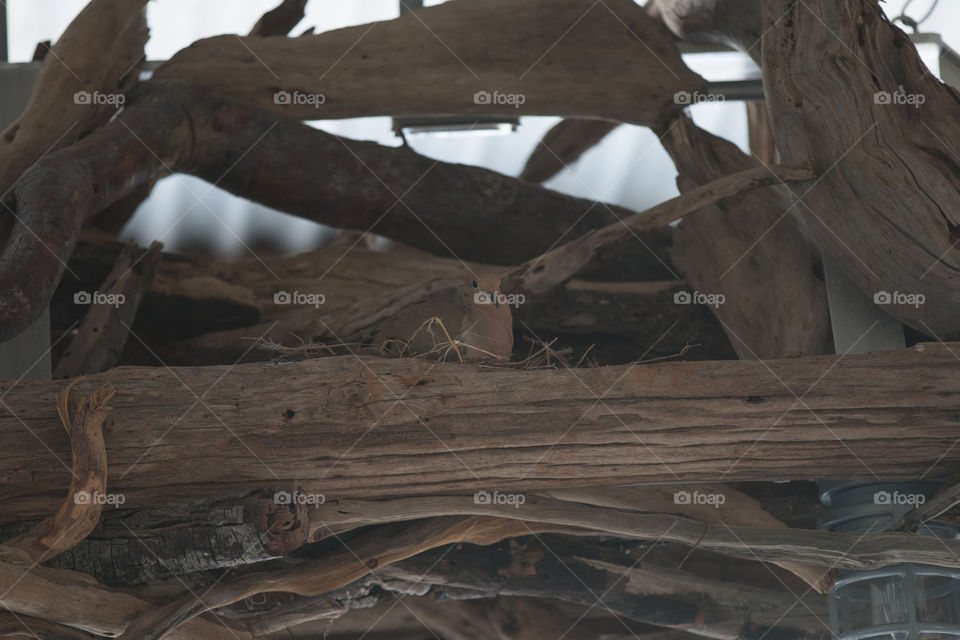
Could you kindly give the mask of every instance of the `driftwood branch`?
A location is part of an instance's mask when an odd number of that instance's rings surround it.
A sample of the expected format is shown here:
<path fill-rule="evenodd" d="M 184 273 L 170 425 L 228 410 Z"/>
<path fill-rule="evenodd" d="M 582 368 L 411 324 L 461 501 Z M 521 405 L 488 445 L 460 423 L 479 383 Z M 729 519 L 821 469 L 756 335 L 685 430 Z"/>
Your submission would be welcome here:
<path fill-rule="evenodd" d="M 118 368 L 86 378 L 81 388 L 114 382 L 118 390 L 111 419 L 125 428 L 113 431 L 108 461 L 109 487 L 124 494 L 128 506 L 182 502 L 196 497 L 273 484 L 278 476 L 301 481 L 305 491 L 322 493 L 329 499 L 376 498 L 499 490 L 518 491 L 615 483 L 862 478 L 904 479 L 952 473 L 960 460 L 956 446 L 958 393 L 954 344 L 924 344 L 912 349 L 855 355 L 756 362 L 737 361 L 670 363 L 562 370 L 507 370 L 420 360 L 343 357 L 321 358 L 286 365 L 252 364 L 233 367 L 188 367 L 165 370 Z M 0 488 L 4 521 L 42 517 L 55 506 L 67 476 L 50 455 L 69 456 L 69 443 L 47 399 L 63 386 L 54 382 L 0 383 L 0 392 L 17 415 L 0 414 L 0 474 L 7 479 Z M 211 449 L 221 453 L 218 465 L 208 464 Z"/>
<path fill-rule="evenodd" d="M 70 398 L 75 381 L 57 396 L 57 411 L 70 439 L 73 462 L 71 473 L 73 477 L 68 494 L 56 514 L 47 518 L 26 533 L 4 543 L 0 548 L 0 555 L 8 560 L 33 565 L 50 559 L 80 543 L 96 526 L 104 505 L 100 498 L 105 496 L 107 477 L 107 458 L 103 434 L 103 425 L 112 409 L 108 404 L 115 394 L 115 389 L 108 384 L 88 397 Z"/>
<path fill-rule="evenodd" d="M 467 545 L 433 550 L 384 568 L 378 575 L 408 581 L 462 588 L 502 595 L 550 597 L 587 606 L 594 606 L 618 616 L 661 627 L 681 628 L 693 634 L 728 640 L 743 638 L 755 640 L 772 634 L 783 638 L 827 638 L 829 633 L 816 616 L 825 614 L 823 601 L 808 596 L 800 607 L 793 595 L 695 576 L 680 570 L 639 563 L 625 555 L 589 545 L 569 542 L 552 536 L 510 541 L 483 548 Z M 749 609 L 743 606 L 744 601 L 750 602 Z"/>
<path fill-rule="evenodd" d="M 143 256 L 139 258 L 136 244 L 131 241 L 124 249 L 107 278 L 97 290 L 89 290 L 76 293 L 73 302 L 89 305 L 75 336 L 54 371 L 54 378 L 69 378 L 102 371 L 116 365 L 119 361 L 142 299 L 152 280 L 157 263 L 161 257 L 161 244 L 154 242 Z"/>
<path fill-rule="evenodd" d="M 597 254 L 631 241 L 638 234 L 662 227 L 704 207 L 751 190 L 787 181 L 805 180 L 812 176 L 811 170 L 803 162 L 789 165 L 748 169 L 714 180 L 649 209 L 584 235 L 552 250 L 512 270 L 503 280 L 505 291 L 521 291 L 540 294 L 564 283 L 594 259 Z"/>
<path fill-rule="evenodd" d="M 579 235 L 629 216 L 633 212 L 566 196 L 488 170 L 436 162 L 405 148 L 391 149 L 371 143 L 343 140 L 294 121 L 281 120 L 247 105 L 189 87 L 144 83 L 117 119 L 60 153 L 39 163 L 15 189 L 19 215 L 32 220 L 41 214 L 57 221 L 56 227 L 38 226 L 36 238 L 21 228 L 23 239 L 0 258 L 0 288 L 10 293 L 0 302 L 0 339 L 8 338 L 29 325 L 49 300 L 75 244 L 82 223 L 111 204 L 174 170 L 189 173 L 251 200 L 331 226 L 376 232 L 432 252 L 496 264 L 513 264 L 537 255 L 565 237 Z M 644 265 L 658 261 L 647 251 L 630 260 Z M 667 236 L 647 238 L 654 252 Z M 325 176 L 325 188 L 316 188 L 319 175 Z"/>
<path fill-rule="evenodd" d="M 115 113 L 123 96 L 135 83 L 144 58 L 144 46 L 148 38 L 145 12 L 146 0 L 93 0 L 79 13 L 45 57 L 30 99 L 22 115 L 0 134 L 0 200 L 6 200 L 17 180 L 46 153 L 68 145 L 104 122 Z M 20 221 L 42 235 L 50 221 L 30 216 Z M 24 242 L 28 232 L 24 229 L 15 232 L 11 242 Z"/>
<path fill-rule="evenodd" d="M 621 123 L 592 119 L 564 119 L 549 130 L 535 148 L 528 159 L 519 177 L 523 180 L 538 183 L 544 182 L 578 160 L 581 155 L 597 144 Z"/>
<path fill-rule="evenodd" d="M 630 0 L 610 0 L 601 6 L 582 0 L 558 4 L 545 0 L 528 1 L 520 5 L 510 0 L 488 0 L 482 3 L 462 1 L 431 7 L 392 20 L 293 39 L 264 39 L 224 36 L 202 40 L 177 54 L 155 73 L 158 79 L 179 80 L 217 90 L 284 117 L 311 119 L 389 115 L 400 116 L 448 114 L 491 115 L 556 115 L 596 117 L 645 125 L 659 123 L 682 108 L 673 101 L 675 92 L 702 89 L 705 81 L 685 67 L 668 31 Z M 288 99 L 276 100 L 279 91 L 286 91 Z"/>

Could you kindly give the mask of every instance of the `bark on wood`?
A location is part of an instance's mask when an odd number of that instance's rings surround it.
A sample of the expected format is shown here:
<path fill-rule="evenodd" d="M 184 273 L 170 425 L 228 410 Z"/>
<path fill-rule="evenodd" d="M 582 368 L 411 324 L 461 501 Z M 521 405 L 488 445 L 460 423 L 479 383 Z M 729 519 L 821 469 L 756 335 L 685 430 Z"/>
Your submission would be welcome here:
<path fill-rule="evenodd" d="M 146 0 L 93 0 L 78 14 L 46 56 L 23 114 L 0 135 L 0 200 L 4 200 L 14 185 L 33 164 L 45 154 L 68 145 L 106 121 L 117 109 L 117 101 L 101 102 L 95 94 L 123 95 L 135 83 L 144 59 L 144 46 L 148 38 L 145 12 Z M 23 243 L 29 234 L 22 223 L 14 232 L 10 246 L 16 250 L 16 243 Z M 43 221 L 29 216 L 22 221 L 42 235 Z M 77 98 L 85 91 L 87 99 Z"/>
<path fill-rule="evenodd" d="M 822 601 L 806 597 L 805 606 L 796 606 L 796 598 L 789 594 L 713 581 L 678 570 L 648 568 L 618 553 L 550 537 L 549 542 L 529 539 L 513 540 L 483 548 L 470 545 L 433 550 L 384 568 L 378 575 L 433 584 L 454 586 L 506 595 L 551 597 L 588 606 L 594 605 L 630 619 L 657 626 L 679 628 L 693 634 L 722 639 L 749 638 L 755 640 L 769 633 L 786 638 L 823 638 L 829 633 L 810 611 L 825 613 Z"/>
<path fill-rule="evenodd" d="M 156 608 L 156 603 L 130 594 L 103 587 L 84 574 L 38 565 L 30 568 L 0 561 L 0 606 L 12 613 L 40 618 L 48 622 L 60 624 L 101 636 L 119 636 L 134 617 Z M 194 640 L 198 638 L 209 638 L 213 640 L 254 640 L 245 630 L 228 626 L 222 621 L 201 617 L 190 621 L 167 636 L 167 640 Z"/>
<path fill-rule="evenodd" d="M 747 192 L 704 208 L 686 217 L 675 230 L 672 253 L 676 264 L 690 284 L 700 293 L 725 296 L 723 302 L 712 306 L 711 310 L 719 319 L 741 359 L 767 359 L 833 353 L 825 285 L 819 270 L 819 252 L 803 237 L 797 224 L 788 212 L 794 207 L 795 197 L 785 186 L 776 182 L 771 187 Z M 677 165 L 679 190 L 686 192 L 737 171 L 757 170 L 770 173 L 766 165 L 747 156 L 731 143 L 699 128 L 685 115 L 681 115 L 660 133 L 660 140 Z"/>
<path fill-rule="evenodd" d="M 144 295 L 151 283 L 157 263 L 161 257 L 161 244 L 154 241 L 146 253 L 139 257 L 135 241 L 130 241 L 125 247 L 106 280 L 97 288 L 78 293 L 89 296 L 87 311 L 71 343 L 54 370 L 53 378 L 70 378 L 103 371 L 116 365 L 119 361 Z M 94 296 L 103 296 L 104 302 L 100 302 Z"/>
<path fill-rule="evenodd" d="M 57 512 L 23 534 L 0 545 L 0 556 L 7 561 L 34 565 L 50 559 L 80 543 L 95 528 L 105 503 L 99 501 L 99 496 L 105 495 L 107 476 L 107 458 L 103 434 L 103 425 L 112 409 L 108 404 L 116 391 L 111 385 L 104 386 L 88 397 L 71 398 L 72 384 L 56 396 L 57 411 L 71 442 L 72 463 L 70 489 Z"/>
<path fill-rule="evenodd" d="M 328 499 L 431 495 L 499 489 L 516 491 L 616 483 L 861 478 L 906 479 L 950 474 L 960 460 L 960 450 L 953 446 L 959 423 L 955 344 L 925 344 L 906 350 L 764 362 L 692 362 L 566 370 L 507 370 L 405 359 L 323 358 L 285 365 L 253 364 L 234 367 L 119 368 L 89 377 L 77 385 L 81 390 L 113 382 L 118 390 L 106 431 L 110 490 L 125 494 L 127 506 L 172 503 L 276 482 L 276 476 L 301 481 L 305 491 L 323 493 Z M 40 517 L 55 507 L 68 475 L 49 453 L 68 456 L 69 443 L 48 399 L 63 386 L 58 382 L 0 383 L 9 412 L 0 415 L 2 519 L 12 521 Z"/>
<path fill-rule="evenodd" d="M 592 119 L 564 119 L 548 131 L 532 152 L 519 176 L 521 180 L 537 183 L 545 182 L 579 159 L 581 155 L 596 145 L 607 135 L 621 123 Z"/>
<path fill-rule="evenodd" d="M 764 86 L 777 145 L 783 162 L 810 159 L 820 179 L 789 185 L 803 202 L 792 210 L 815 243 L 828 252 L 868 298 L 887 291 L 892 301 L 882 309 L 921 333 L 949 340 L 960 336 L 960 325 L 956 320 L 960 311 L 960 251 L 955 247 L 958 237 L 960 190 L 960 121 L 957 117 L 960 94 L 938 81 L 924 64 L 907 36 L 885 18 L 879 2 L 862 0 L 839 4 L 826 0 L 798 3 L 788 0 L 763 3 L 765 34 L 763 52 Z M 824 72 L 823 60 L 830 60 L 829 72 Z"/>
<path fill-rule="evenodd" d="M 447 114 L 590 116 L 644 125 L 662 122 L 680 108 L 673 100 L 675 91 L 703 89 L 704 81 L 685 67 L 666 29 L 629 0 L 612 0 L 599 7 L 586 0 L 558 4 L 544 0 L 516 3 L 510 0 L 490 0 L 480 4 L 464 1 L 443 4 L 372 25 L 361 25 L 297 39 L 263 39 L 222 36 L 199 41 L 177 54 L 156 72 L 157 78 L 179 80 L 216 89 L 282 116 L 308 120 L 379 115 L 405 116 Z M 295 99 L 294 93 L 324 95 L 323 104 Z M 279 91 L 288 91 L 288 99 L 276 100 Z M 507 104 L 508 96 L 523 96 Z"/>
<path fill-rule="evenodd" d="M 121 587 L 146 584 L 206 571 L 221 570 L 274 558 L 296 549 L 306 540 L 307 528 L 306 506 L 302 505 L 283 505 L 275 503 L 275 495 L 282 490 L 292 495 L 296 490 L 294 482 L 274 487 L 174 505 L 147 507 L 135 510 L 106 510 L 96 527 L 85 539 L 52 560 L 47 565 L 89 574 L 105 585 Z M 16 534 L 24 526 L 19 524 L 0 527 L 0 539 Z M 102 562 L 106 556 L 111 562 Z"/>
<path fill-rule="evenodd" d="M 85 219 L 171 170 L 193 174 L 243 197 L 289 213 L 338 227 L 373 231 L 432 252 L 496 264 L 510 264 L 533 257 L 568 235 L 573 237 L 631 215 L 625 210 L 566 196 L 483 169 L 439 163 L 405 148 L 393 149 L 366 142 L 346 141 L 295 122 L 276 118 L 242 103 L 229 101 L 200 89 L 145 83 L 117 119 L 66 150 L 39 163 L 16 188 L 18 212 L 23 219 L 57 221 L 58 225 L 38 224 L 36 237 L 17 226 L 20 238 L 0 260 L 0 288 L 11 293 L 0 301 L 0 340 L 11 337 L 30 324 L 50 298 Z M 645 252 L 629 261 L 656 265 L 656 258 Z M 658 247 L 666 236 L 661 235 L 646 240 L 646 246 Z M 317 176 L 325 176 L 325 188 L 317 188 Z"/>

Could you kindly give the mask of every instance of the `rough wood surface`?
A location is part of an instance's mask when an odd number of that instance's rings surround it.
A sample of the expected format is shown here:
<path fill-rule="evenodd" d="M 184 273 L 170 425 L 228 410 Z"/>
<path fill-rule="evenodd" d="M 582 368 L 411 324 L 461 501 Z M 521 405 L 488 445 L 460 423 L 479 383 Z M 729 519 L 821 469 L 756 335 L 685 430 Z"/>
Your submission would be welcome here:
<path fill-rule="evenodd" d="M 434 253 L 496 264 L 514 264 L 539 254 L 566 237 L 574 237 L 632 215 L 630 211 L 567 196 L 484 169 L 437 162 L 409 150 L 341 139 L 294 121 L 283 120 L 245 104 L 189 87 L 147 83 L 133 94 L 119 118 L 65 150 L 40 162 L 15 189 L 19 216 L 33 220 L 43 217 L 53 226 L 39 226 L 35 237 L 19 227 L 22 239 L 0 259 L 0 289 L 10 292 L 0 300 L 0 339 L 7 339 L 29 325 L 50 299 L 85 220 L 171 170 L 196 175 L 249 200 L 335 227 L 372 231 Z M 649 250 L 629 252 L 625 262 L 657 265 L 657 253 L 670 237 L 662 234 L 644 238 Z"/>
<path fill-rule="evenodd" d="M 96 93 L 122 96 L 135 83 L 144 58 L 144 46 L 148 38 L 145 10 L 147 0 L 92 0 L 73 20 L 45 57 L 28 103 L 22 115 L 0 134 L 0 200 L 5 200 L 17 180 L 39 159 L 45 154 L 68 145 L 104 122 L 116 112 L 118 104 L 99 101 L 91 97 Z M 22 242 L 27 229 L 20 229 L 14 233 L 14 240 Z M 88 100 L 77 99 L 78 92 L 86 92 Z M 32 218 L 23 221 L 28 225 L 37 225 Z"/>
<path fill-rule="evenodd" d="M 960 450 L 953 446 L 959 429 L 956 344 L 929 344 L 905 350 L 838 357 L 818 357 L 760 362 L 693 362 L 560 370 L 509 370 L 406 359 L 323 358 L 284 365 L 252 364 L 233 367 L 117 368 L 79 382 L 81 391 L 111 382 L 117 387 L 112 416 L 105 426 L 110 491 L 123 492 L 128 506 L 176 502 L 274 482 L 277 478 L 301 480 L 305 491 L 323 493 L 327 499 L 428 495 L 498 489 L 515 491 L 615 483 L 860 478 L 906 479 L 950 474 L 960 461 Z M 7 522 L 41 516 L 56 507 L 69 475 L 52 454 L 67 458 L 70 446 L 50 400 L 62 382 L 0 383 L 9 412 L 0 415 L 0 464 L 2 515 Z"/>
<path fill-rule="evenodd" d="M 792 210 L 815 243 L 831 255 L 856 285 L 871 299 L 890 297 L 883 310 L 920 332 L 946 340 L 960 337 L 960 251 L 956 246 L 960 221 L 957 205 L 960 200 L 960 94 L 940 82 L 928 69 L 905 33 L 889 22 L 877 0 L 856 0 L 849 2 L 775 0 L 763 3 L 764 27 L 763 64 L 765 93 L 781 161 L 811 160 L 820 179 L 793 183 L 790 187 L 803 202 Z"/>
<path fill-rule="evenodd" d="M 295 482 L 269 488 L 214 497 L 182 504 L 150 506 L 136 510 L 112 508 L 104 511 L 97 526 L 80 542 L 46 563 L 50 566 L 89 574 L 105 585 L 117 587 L 140 585 L 206 571 L 220 570 L 270 559 L 299 547 L 306 540 L 307 528 L 306 505 L 278 505 L 274 499 L 278 491 L 296 492 Z M 27 524 L 18 523 L 0 527 L 0 539 L 19 533 Z M 103 562 L 103 557 L 109 557 L 111 562 Z"/>
<path fill-rule="evenodd" d="M 709 296 L 723 295 L 723 302 L 709 307 L 722 324 L 741 359 L 768 359 L 833 353 L 826 290 L 822 275 L 819 251 L 806 240 L 789 212 L 796 208 L 794 196 L 782 181 L 774 180 L 772 186 L 746 192 L 703 208 L 685 217 L 674 231 L 673 260 L 683 275 L 698 293 Z M 753 169 L 770 174 L 773 168 L 743 153 L 735 145 L 700 128 L 682 114 L 659 133 L 661 142 L 677 165 L 679 189 L 684 193 L 735 172 Z"/>
<path fill-rule="evenodd" d="M 812 174 L 808 166 L 801 162 L 788 165 L 778 165 L 774 167 L 754 167 L 721 176 L 642 212 L 587 233 L 513 269 L 503 277 L 504 290 L 525 292 L 533 295 L 545 293 L 567 281 L 592 261 L 598 254 L 629 243 L 639 234 L 663 227 L 703 208 L 723 200 L 763 187 L 784 182 L 808 179 Z"/>
<path fill-rule="evenodd" d="M 306 119 L 356 117 L 378 115 L 402 116 L 447 114 L 591 116 L 645 125 L 660 122 L 680 108 L 673 100 L 675 92 L 702 89 L 705 81 L 685 67 L 668 31 L 630 0 L 609 0 L 600 6 L 587 0 L 569 2 L 490 0 L 480 3 L 461 0 L 402 15 L 395 20 L 356 26 L 307 37 L 260 39 L 223 36 L 202 40 L 179 52 L 156 72 L 157 78 L 181 80 L 219 90 L 282 116 Z M 278 91 L 320 94 L 326 99 L 320 105 L 275 100 Z M 516 94 L 523 98 L 508 104 L 499 100 Z M 489 99 L 474 96 L 485 91 Z"/>

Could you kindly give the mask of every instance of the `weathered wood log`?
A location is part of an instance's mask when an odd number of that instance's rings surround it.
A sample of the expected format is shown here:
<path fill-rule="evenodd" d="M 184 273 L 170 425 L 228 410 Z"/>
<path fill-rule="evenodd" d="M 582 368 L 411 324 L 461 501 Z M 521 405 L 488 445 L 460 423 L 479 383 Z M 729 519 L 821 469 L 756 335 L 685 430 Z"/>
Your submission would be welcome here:
<path fill-rule="evenodd" d="M 538 183 L 544 182 L 578 160 L 582 154 L 597 144 L 621 123 L 594 119 L 564 119 L 548 131 L 532 152 L 519 176 L 523 180 Z"/>
<path fill-rule="evenodd" d="M 957 116 L 960 94 L 934 77 L 905 33 L 889 22 L 877 0 L 859 0 L 839 4 L 826 0 L 798 3 L 787 0 L 763 2 L 764 25 L 763 68 L 765 93 L 781 161 L 811 160 L 820 179 L 793 183 L 790 187 L 801 201 L 792 211 L 814 242 L 830 255 L 865 294 L 882 305 L 882 309 L 919 332 L 946 340 L 960 337 L 960 251 L 956 246 L 960 231 L 960 120 Z M 828 71 L 821 63 L 831 60 Z"/>
<path fill-rule="evenodd" d="M 10 292 L 0 300 L 0 339 L 8 338 L 27 326 L 49 300 L 72 250 L 83 222 L 107 206 L 172 170 L 193 174 L 252 201 L 336 227 L 373 231 L 433 252 L 497 264 L 511 264 L 535 256 L 569 234 L 575 236 L 630 215 L 628 211 L 566 196 L 484 169 L 436 162 L 405 148 L 386 148 L 372 143 L 343 140 L 294 121 L 283 120 L 239 102 L 225 100 L 202 89 L 147 83 L 135 92 L 118 118 L 71 147 L 44 159 L 15 188 L 19 216 L 32 219 L 41 214 L 58 223 L 55 227 L 40 226 L 35 236 L 19 226 L 20 241 L 0 259 L 0 289 Z M 630 259 L 662 271 L 658 255 L 645 252 Z M 654 248 L 670 237 L 661 235 L 644 243 Z M 318 187 L 317 176 L 324 176 L 324 187 Z"/>
<path fill-rule="evenodd" d="M 161 257 L 161 244 L 156 242 L 139 258 L 136 243 L 130 241 L 124 249 L 107 278 L 99 287 L 75 293 L 74 304 L 85 304 L 87 310 L 73 339 L 54 370 L 54 378 L 70 378 L 103 371 L 116 365 L 119 361 L 144 295 L 153 279 L 156 266 Z"/>
<path fill-rule="evenodd" d="M 50 151 L 67 146 L 109 119 L 123 103 L 123 96 L 135 83 L 144 59 L 144 46 L 148 38 L 145 10 L 147 0 L 93 0 L 77 15 L 45 57 L 28 103 L 22 115 L 0 134 L 0 200 L 5 200 L 14 185 L 33 164 Z M 30 216 L 24 221 L 40 233 L 44 231 L 43 220 Z M 23 242 L 24 228 L 14 233 L 11 242 Z"/>
<path fill-rule="evenodd" d="M 747 638 L 755 640 L 768 634 L 785 638 L 826 638 L 829 633 L 816 616 L 825 614 L 825 603 L 819 598 L 804 598 L 804 606 L 799 606 L 793 595 L 711 580 L 676 570 L 641 565 L 617 552 L 567 541 L 551 535 L 548 542 L 526 538 L 481 548 L 470 545 L 432 550 L 377 571 L 377 575 L 497 593 L 502 595 L 551 597 L 588 606 L 595 605 L 622 616 L 651 625 L 683 629 L 689 633 L 728 640 Z"/>
<path fill-rule="evenodd" d="M 519 6 L 510 0 L 488 0 L 481 4 L 463 1 L 436 6 L 373 25 L 361 25 L 297 39 L 263 39 L 223 36 L 200 40 L 177 54 L 156 71 L 156 77 L 210 87 L 282 116 L 309 120 L 380 115 L 408 116 L 441 114 L 591 116 L 644 125 L 659 123 L 681 108 L 672 98 L 677 91 L 702 89 L 705 83 L 683 63 L 668 31 L 629 0 L 611 0 L 600 6 L 581 0 L 558 5 L 547 0 L 528 1 Z"/>
<path fill-rule="evenodd" d="M 955 344 L 922 344 L 912 349 L 856 355 L 759 362 L 694 362 L 561 370 L 504 370 L 418 360 L 343 357 L 315 359 L 286 365 L 252 364 L 233 367 L 117 368 L 79 381 L 80 391 L 112 382 L 118 390 L 105 430 L 110 490 L 124 494 L 128 506 L 170 503 L 273 483 L 278 478 L 301 480 L 305 491 L 324 494 L 329 499 L 432 495 L 500 489 L 516 491 L 616 483 L 853 478 L 905 479 L 950 474 L 960 462 L 960 451 L 953 446 L 960 423 Z M 0 415 L 1 518 L 7 522 L 43 516 L 57 506 L 68 475 L 51 454 L 67 457 L 70 446 L 50 399 L 63 385 L 58 382 L 0 383 L 9 412 Z"/>
<path fill-rule="evenodd" d="M 673 258 L 678 268 L 698 294 L 718 301 L 709 308 L 719 319 L 741 359 L 768 359 L 833 353 L 826 292 L 818 250 L 806 240 L 789 212 L 794 207 L 795 197 L 783 184 L 776 181 L 772 187 L 752 190 L 701 209 L 684 218 L 674 231 Z M 733 144 L 698 127 L 682 113 L 672 124 L 657 132 L 661 142 L 678 167 L 678 187 L 683 193 L 736 172 L 752 169 L 768 171 L 767 166 L 743 153 Z"/>
<path fill-rule="evenodd" d="M 331 246 L 295 256 L 277 256 L 261 253 L 256 257 L 227 262 L 165 253 L 132 329 L 150 348 L 133 340 L 122 362 L 156 366 L 158 357 L 168 365 L 212 365 L 274 358 L 278 353 L 250 340 L 259 337 L 290 348 L 331 332 L 340 335 L 344 324 L 375 311 L 400 289 L 439 277 L 462 280 L 466 267 L 456 259 L 440 258 L 408 250 L 385 253 Z M 561 336 L 558 348 L 566 345 L 571 336 L 583 336 L 600 363 L 614 364 L 678 354 L 688 345 L 699 345 L 686 356 L 693 359 L 728 359 L 735 356 L 721 326 L 702 305 L 673 305 L 673 295 L 690 287 L 681 280 L 638 282 L 597 282 L 573 280 L 530 303 L 521 305 L 512 312 L 518 330 L 517 345 L 522 345 L 522 335 L 531 331 L 546 341 Z M 64 276 L 52 299 L 52 324 L 63 331 L 81 319 L 73 302 L 75 293 L 89 290 L 105 277 L 122 244 L 85 232 L 68 264 L 73 275 Z M 274 297 L 280 291 L 322 293 L 326 300 L 319 308 L 275 304 Z M 467 266 L 479 272 L 503 269 L 470 262 Z M 637 346 L 604 349 L 605 340 L 616 346 L 633 343 Z"/>

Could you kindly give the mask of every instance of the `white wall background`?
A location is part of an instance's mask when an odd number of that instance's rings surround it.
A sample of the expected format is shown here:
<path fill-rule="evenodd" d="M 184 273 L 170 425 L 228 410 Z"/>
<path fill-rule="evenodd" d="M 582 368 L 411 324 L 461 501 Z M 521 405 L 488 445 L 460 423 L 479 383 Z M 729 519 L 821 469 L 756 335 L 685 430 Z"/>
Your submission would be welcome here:
<path fill-rule="evenodd" d="M 292 252 L 309 250 L 328 234 L 323 227 L 246 202 L 189 176 L 173 176 L 162 181 L 128 227 L 126 234 L 144 243 L 158 238 L 171 250 L 187 247 L 200 236 L 225 255 L 250 251 L 248 244 L 262 240 L 277 242 Z M 642 127 L 622 126 L 545 186 L 573 195 L 619 204 L 639 211 L 676 194 L 674 167 L 652 132 Z M 279 0 L 232 0 L 223 3 L 206 0 L 153 0 L 147 5 L 151 35 L 146 54 L 150 60 L 163 60 L 198 39 L 224 33 L 246 33 L 262 13 L 276 5 Z M 411 136 L 410 145 L 420 153 L 438 159 L 486 167 L 512 176 L 517 174 L 539 139 L 559 119 L 524 117 L 516 134 L 497 136 Z M 5 0 L 8 8 L 11 61 L 29 61 L 37 41 L 55 40 L 87 0 Z M 311 0 L 306 17 L 294 34 L 313 26 L 319 32 L 398 16 L 398 0 Z M 694 105 L 691 113 L 700 126 L 746 147 L 746 121 L 742 103 Z M 313 124 L 334 133 L 396 146 L 402 142 L 393 135 L 390 118 L 371 118 Z M 960 50 L 960 1 L 942 0 L 922 30 L 940 32 L 951 47 Z M 724 54 L 687 61 L 708 79 L 720 80 L 739 75 L 748 67 Z M 934 0 L 914 0 L 907 13 L 916 17 L 924 15 Z M 887 16 L 898 16 L 906 0 L 886 0 Z M 443 0 L 427 0 L 428 7 Z"/>

